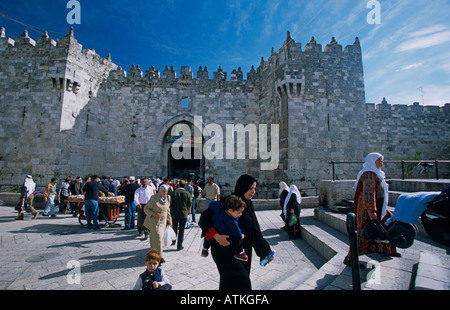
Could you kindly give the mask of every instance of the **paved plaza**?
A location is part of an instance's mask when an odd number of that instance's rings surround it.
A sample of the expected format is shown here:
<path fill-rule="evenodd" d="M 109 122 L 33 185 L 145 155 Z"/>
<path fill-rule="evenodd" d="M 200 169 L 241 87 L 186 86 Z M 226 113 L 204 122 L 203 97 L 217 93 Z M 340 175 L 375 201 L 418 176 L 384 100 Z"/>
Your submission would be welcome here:
<path fill-rule="evenodd" d="M 0 289 L 5 290 L 128 290 L 132 288 L 138 277 L 145 269 L 145 256 L 149 248 L 149 241 L 137 236 L 137 230 L 123 231 L 121 227 L 110 227 L 99 230 L 89 230 L 78 223 L 78 219 L 71 216 L 58 214 L 56 218 L 42 217 L 41 215 L 35 220 L 27 213 L 24 221 L 15 221 L 16 213 L 12 207 L 0 205 Z M 266 267 L 260 267 L 258 258 L 253 254 L 251 277 L 254 290 L 268 290 L 278 287 L 279 289 L 289 287 L 289 276 L 296 274 L 295 280 L 306 279 L 327 261 L 302 239 L 289 240 L 286 232 L 279 228 L 283 225 L 278 210 L 274 211 L 258 211 L 257 214 L 264 236 L 277 253 L 276 259 Z M 166 261 L 163 266 L 175 290 L 217 290 L 219 285 L 219 274 L 210 254 L 206 259 L 200 256 L 202 246 L 201 231 L 197 225 L 185 231 L 184 249 L 178 252 L 175 245 L 164 249 L 164 257 Z M 116 223 L 123 224 L 123 212 Z"/>

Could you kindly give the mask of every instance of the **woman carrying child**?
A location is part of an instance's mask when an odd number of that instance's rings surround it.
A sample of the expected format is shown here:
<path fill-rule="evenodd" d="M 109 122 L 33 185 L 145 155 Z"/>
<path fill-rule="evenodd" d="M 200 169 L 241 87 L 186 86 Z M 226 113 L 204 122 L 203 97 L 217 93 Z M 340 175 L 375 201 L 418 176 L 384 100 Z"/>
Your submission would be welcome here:
<path fill-rule="evenodd" d="M 248 261 L 242 261 L 235 259 L 232 247 L 227 239 L 230 235 L 220 235 L 214 227 L 213 217 L 214 212 L 208 209 L 203 212 L 199 224 L 205 236 L 205 238 L 211 240 L 211 253 L 220 275 L 219 289 L 224 290 L 252 290 L 250 278 L 252 249 L 255 249 L 256 254 L 263 260 L 267 261 L 267 257 L 273 258 L 274 253 L 267 242 L 263 237 L 261 231 L 251 200 L 256 192 L 257 180 L 250 175 L 244 174 L 239 177 L 236 183 L 234 194 L 243 200 L 246 206 L 238 222 L 240 228 L 245 237 L 243 240 L 243 246 L 248 257 Z"/>
<path fill-rule="evenodd" d="M 208 207 L 214 212 L 213 218 L 214 227 L 220 235 L 230 235 L 230 243 L 232 247 L 235 258 L 242 261 L 247 261 L 248 257 L 243 246 L 244 235 L 238 225 L 238 221 L 247 205 L 236 195 L 232 195 L 224 199 L 223 205 L 219 202 L 212 200 Z"/>

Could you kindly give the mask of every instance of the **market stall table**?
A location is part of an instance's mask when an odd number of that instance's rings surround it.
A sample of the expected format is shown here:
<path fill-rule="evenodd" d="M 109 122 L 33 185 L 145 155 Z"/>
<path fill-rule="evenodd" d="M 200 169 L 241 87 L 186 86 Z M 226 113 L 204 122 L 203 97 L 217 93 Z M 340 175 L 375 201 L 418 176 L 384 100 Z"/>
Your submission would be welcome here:
<path fill-rule="evenodd" d="M 119 216 L 119 212 L 121 205 L 125 203 L 125 196 L 116 196 L 112 197 L 99 197 L 98 201 L 99 207 L 99 212 L 98 217 L 100 227 L 108 227 L 113 225 L 117 220 Z M 71 196 L 66 200 L 69 202 L 76 202 L 80 203 L 79 208 L 79 214 L 78 219 L 80 224 L 83 226 L 87 225 L 86 218 L 84 212 L 84 195 L 74 195 L 76 196 Z"/>

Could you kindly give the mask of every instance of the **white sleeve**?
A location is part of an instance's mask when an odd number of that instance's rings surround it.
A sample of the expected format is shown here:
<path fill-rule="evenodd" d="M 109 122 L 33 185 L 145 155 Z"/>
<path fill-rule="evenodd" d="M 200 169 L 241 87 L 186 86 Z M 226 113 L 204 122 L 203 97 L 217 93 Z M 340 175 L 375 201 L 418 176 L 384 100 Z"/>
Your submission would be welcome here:
<path fill-rule="evenodd" d="M 161 269 L 161 282 L 158 282 L 158 284 L 160 284 L 162 286 L 168 284 L 170 284 L 170 282 L 163 269 Z"/>
<path fill-rule="evenodd" d="M 134 196 L 134 200 L 135 206 L 138 206 L 140 204 L 139 199 L 140 188 L 136 190 Z"/>
<path fill-rule="evenodd" d="M 140 276 L 139 276 L 133 288 L 133 290 L 141 290 L 142 288 L 142 280 Z"/>

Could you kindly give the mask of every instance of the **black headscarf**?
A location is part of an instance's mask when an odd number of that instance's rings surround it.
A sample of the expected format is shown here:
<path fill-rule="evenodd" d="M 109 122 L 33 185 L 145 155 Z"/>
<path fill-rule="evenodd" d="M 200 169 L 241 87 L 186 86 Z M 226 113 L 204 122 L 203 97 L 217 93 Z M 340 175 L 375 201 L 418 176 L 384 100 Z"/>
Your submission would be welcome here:
<path fill-rule="evenodd" d="M 245 202 L 247 207 L 244 210 L 239 220 L 239 226 L 245 235 L 244 242 L 244 247 L 250 260 L 244 264 L 250 273 L 250 267 L 251 255 L 249 255 L 253 247 L 257 255 L 262 259 L 270 253 L 270 247 L 266 240 L 263 238 L 260 227 L 254 209 L 252 201 L 246 199 L 244 195 L 252 186 L 257 180 L 253 177 L 244 173 L 237 179 L 235 187 L 234 194 L 240 197 Z"/>
<path fill-rule="evenodd" d="M 247 201 L 244 196 L 244 195 L 252 186 L 257 180 L 253 177 L 247 174 L 244 174 L 240 176 L 236 182 L 234 193 L 236 195 L 243 199 L 246 203 Z"/>

